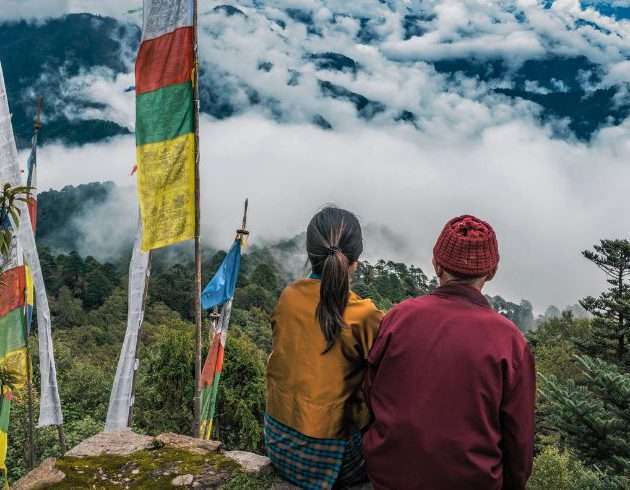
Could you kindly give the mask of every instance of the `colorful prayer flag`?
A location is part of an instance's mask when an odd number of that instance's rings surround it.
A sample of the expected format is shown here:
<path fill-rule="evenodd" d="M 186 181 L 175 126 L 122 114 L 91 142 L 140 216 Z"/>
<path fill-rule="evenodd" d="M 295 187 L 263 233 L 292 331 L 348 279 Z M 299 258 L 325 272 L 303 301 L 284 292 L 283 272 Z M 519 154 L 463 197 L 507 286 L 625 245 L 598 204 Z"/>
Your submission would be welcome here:
<path fill-rule="evenodd" d="M 0 228 L 12 231 L 9 256 L 0 258 L 0 348 L 0 366 L 2 378 L 0 382 L 0 469 L 3 473 L 5 488 L 7 484 L 7 471 L 6 462 L 9 420 L 13 391 L 22 388 L 26 382 L 27 365 L 26 346 L 26 315 L 25 306 L 27 297 L 26 286 L 26 271 L 23 260 L 23 252 L 9 216 L 0 216 Z M 15 147 L 1 65 L 0 67 L 0 182 L 8 182 L 14 185 L 21 184 L 17 164 Z M 24 212 L 25 206 L 19 207 L 20 213 Z M 11 163 L 16 164 L 10 168 Z"/>
<path fill-rule="evenodd" d="M 223 304 L 221 316 L 213 333 L 212 340 L 202 372 L 200 383 L 201 395 L 201 412 L 200 435 L 202 439 L 210 440 L 212 433 L 213 420 L 216 412 L 217 393 L 223 366 L 225 346 L 231 313 L 233 298 L 240 268 L 240 261 L 242 240 L 237 238 L 214 276 L 202 294 L 202 305 L 204 309 L 209 309 Z"/>
<path fill-rule="evenodd" d="M 39 426 L 61 425 L 63 420 L 57 382 L 52 340 L 50 313 L 41 267 L 37 251 L 29 210 L 26 203 L 18 200 L 17 205 L 20 215 L 19 226 L 14 227 L 15 245 L 6 264 L 0 264 L 3 269 L 7 270 L 28 264 L 37 302 L 37 311 L 41 391 L 40 402 Z M 17 158 L 17 153 L 2 70 L 0 64 L 0 182 L 7 182 L 16 187 L 22 185 L 20 170 Z M 7 366 L 25 366 L 20 348 L 12 351 L 7 348 L 5 357 Z M 26 293 L 23 289 L 19 313 L 13 313 L 15 322 L 20 321 L 25 326 L 25 318 L 24 309 Z M 17 343 L 8 344 L 17 338 L 14 329 L 0 337 L 13 349 Z M 26 337 L 24 334 L 24 346 Z"/>
<path fill-rule="evenodd" d="M 31 151 L 27 163 L 27 186 L 30 190 L 28 195 L 27 204 L 33 232 L 35 235 L 37 222 L 37 146 L 39 125 L 38 124 L 32 138 Z M 25 305 L 26 317 L 26 324 L 27 334 L 30 334 L 32 323 L 34 300 L 34 286 L 30 269 L 25 266 L 26 292 L 26 301 Z"/>
<path fill-rule="evenodd" d="M 232 246 L 215 274 L 202 293 L 201 300 L 203 309 L 208 310 L 216 306 L 224 304 L 233 297 L 240 267 L 241 249 L 241 240 L 237 239 Z"/>
<path fill-rule="evenodd" d="M 8 259 L 0 259 L 0 274 L 2 275 L 0 285 L 0 368 L 4 379 L 0 381 L 0 469 L 3 473 L 6 485 L 7 472 L 6 461 L 8 438 L 9 417 L 13 395 L 13 391 L 23 388 L 26 383 L 27 373 L 27 363 L 26 344 L 27 340 L 26 311 L 27 288 L 26 279 L 26 268 L 23 264 L 21 251 L 16 235 L 12 236 L 11 253 Z M 6 218 L 0 226 L 11 229 L 11 223 Z"/>
<path fill-rule="evenodd" d="M 24 308 L 26 296 L 25 273 L 23 265 L 12 269 L 5 270 L 2 276 L 3 283 L 0 288 L 0 367 L 15 378 L 10 389 L 5 387 L 4 394 L 22 388 L 26 383 L 26 337 L 26 317 Z"/>
<path fill-rule="evenodd" d="M 200 437 L 206 440 L 210 440 L 212 435 L 213 422 L 216 411 L 216 404 L 218 393 L 218 389 L 223 367 L 225 346 L 231 313 L 232 305 L 232 298 L 223 306 L 221 315 L 217 327 L 214 332 L 212 340 L 202 372 L 201 379 L 201 410 Z"/>
<path fill-rule="evenodd" d="M 195 237 L 195 176 L 196 154 L 194 128 L 193 75 L 195 63 L 194 59 L 193 0 L 145 0 L 143 34 L 135 66 L 136 84 L 136 151 L 138 171 L 138 190 L 143 230 L 141 249 L 145 252 Z"/>
<path fill-rule="evenodd" d="M 142 253 L 140 245 L 142 240 L 142 224 L 139 222 L 129 269 L 128 303 L 127 327 L 123 344 L 119 358 L 115 377 L 110 397 L 105 427 L 106 432 L 120 431 L 128 428 L 129 417 L 134 401 L 133 387 L 134 377 L 138 367 L 137 356 L 137 349 L 138 339 L 144 315 L 145 295 L 150 273 L 150 253 Z"/>

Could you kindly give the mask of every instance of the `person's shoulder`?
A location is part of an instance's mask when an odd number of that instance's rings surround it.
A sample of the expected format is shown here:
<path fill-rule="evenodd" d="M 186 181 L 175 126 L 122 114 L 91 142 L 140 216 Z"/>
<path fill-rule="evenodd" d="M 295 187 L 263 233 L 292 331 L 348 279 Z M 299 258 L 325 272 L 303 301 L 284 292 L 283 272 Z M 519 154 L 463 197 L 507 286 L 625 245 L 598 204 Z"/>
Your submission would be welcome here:
<path fill-rule="evenodd" d="M 287 285 L 282 291 L 280 296 L 286 295 L 303 294 L 317 290 L 319 292 L 319 281 L 313 279 L 307 278 L 303 278 L 292 282 Z"/>
<path fill-rule="evenodd" d="M 431 308 L 436 298 L 430 294 L 425 295 L 413 297 L 406 299 L 395 305 L 388 311 L 387 316 L 389 317 L 404 316 L 410 314 L 416 315 L 426 309 Z"/>
<path fill-rule="evenodd" d="M 487 307 L 486 310 L 488 317 L 498 326 L 502 327 L 505 331 L 517 336 L 522 337 L 523 335 L 515 323 L 508 318 L 491 307 Z"/>
<path fill-rule="evenodd" d="M 355 319 L 366 319 L 369 321 L 380 321 L 384 314 L 370 298 L 363 298 L 351 290 L 346 309 L 346 313 L 353 317 Z"/>
<path fill-rule="evenodd" d="M 276 309 L 281 308 L 283 304 L 290 305 L 297 301 L 312 297 L 318 296 L 319 286 L 317 281 L 312 279 L 305 279 L 307 278 L 297 280 L 287 285 L 280 293 L 277 304 Z"/>
<path fill-rule="evenodd" d="M 523 348 L 527 345 L 527 341 L 523 333 L 514 322 L 495 310 L 489 307 L 486 311 L 487 317 L 486 323 L 492 330 L 492 334 L 495 336 L 499 336 L 510 342 Z"/>

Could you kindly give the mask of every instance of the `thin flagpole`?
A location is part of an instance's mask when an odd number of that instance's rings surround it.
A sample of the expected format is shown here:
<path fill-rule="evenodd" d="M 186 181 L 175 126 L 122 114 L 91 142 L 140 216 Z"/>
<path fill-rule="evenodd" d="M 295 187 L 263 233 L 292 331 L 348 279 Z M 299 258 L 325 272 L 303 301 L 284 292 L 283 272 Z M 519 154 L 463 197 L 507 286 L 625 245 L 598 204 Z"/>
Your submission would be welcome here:
<path fill-rule="evenodd" d="M 198 83 L 199 79 L 198 46 L 198 23 L 197 18 L 198 4 L 197 0 L 193 0 L 193 30 L 194 70 L 193 74 L 194 96 L 195 151 L 195 237 L 194 242 L 195 264 L 195 296 L 194 300 L 195 320 L 195 377 L 194 408 L 193 437 L 199 437 L 199 432 L 201 416 L 201 389 L 200 391 L 202 363 L 201 357 L 202 337 L 201 288 L 201 257 L 200 234 L 200 183 L 199 168 L 200 162 L 199 139 L 199 114 L 200 104 Z"/>
<path fill-rule="evenodd" d="M 34 468 L 35 462 L 34 429 L 34 402 L 32 378 L 32 356 L 29 341 L 29 337 L 28 326 L 25 321 L 26 358 L 27 392 L 28 418 L 28 429 L 27 434 L 28 448 L 27 467 L 30 471 Z M 36 139 L 41 127 L 41 112 L 43 103 L 43 99 L 40 95 L 37 100 L 37 110 L 34 125 L 34 135 Z M 31 170 L 27 168 L 27 173 Z M 37 150 L 32 148 L 32 151 Z"/>
<path fill-rule="evenodd" d="M 31 367 L 32 357 L 29 344 L 28 333 L 26 336 L 26 359 L 27 391 L 28 415 L 28 432 L 27 430 L 28 449 L 27 470 L 33 470 L 35 463 L 34 431 L 34 415 L 33 398 L 32 371 Z"/>

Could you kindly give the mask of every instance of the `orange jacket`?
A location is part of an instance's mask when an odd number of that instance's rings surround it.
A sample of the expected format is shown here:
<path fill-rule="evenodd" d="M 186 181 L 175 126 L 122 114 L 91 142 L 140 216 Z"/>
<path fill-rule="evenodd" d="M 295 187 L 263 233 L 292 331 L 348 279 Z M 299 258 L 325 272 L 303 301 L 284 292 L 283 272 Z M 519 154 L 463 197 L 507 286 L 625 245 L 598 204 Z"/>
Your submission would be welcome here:
<path fill-rule="evenodd" d="M 267 368 L 267 413 L 273 418 L 307 436 L 315 438 L 345 438 L 354 430 L 362 428 L 368 423 L 368 414 L 361 391 L 369 351 L 374 341 L 383 315 L 370 300 L 361 299 L 355 293 L 351 293 L 344 317 L 346 324 L 332 349 L 324 355 L 326 343 L 315 315 L 320 293 L 320 281 L 315 279 L 304 279 L 290 285 L 282 292 L 272 319 L 273 345 Z"/>

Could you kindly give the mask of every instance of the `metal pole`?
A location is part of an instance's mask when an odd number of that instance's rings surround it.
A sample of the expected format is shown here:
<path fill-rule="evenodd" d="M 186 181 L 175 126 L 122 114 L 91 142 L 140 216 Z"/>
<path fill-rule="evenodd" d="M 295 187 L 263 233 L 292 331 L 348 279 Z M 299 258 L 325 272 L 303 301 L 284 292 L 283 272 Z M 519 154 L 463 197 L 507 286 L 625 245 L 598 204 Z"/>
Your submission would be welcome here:
<path fill-rule="evenodd" d="M 193 31 L 194 69 L 192 82 L 194 90 L 194 117 L 195 139 L 195 237 L 194 242 L 195 264 L 195 297 L 194 301 L 195 319 L 195 380 L 194 403 L 194 418 L 193 437 L 199 437 L 201 414 L 201 389 L 200 391 L 202 363 L 201 357 L 202 337 L 201 288 L 201 257 L 200 234 L 200 184 L 199 167 L 200 163 L 199 140 L 199 111 L 200 107 L 198 82 L 199 78 L 198 47 L 197 0 L 193 0 Z"/>

